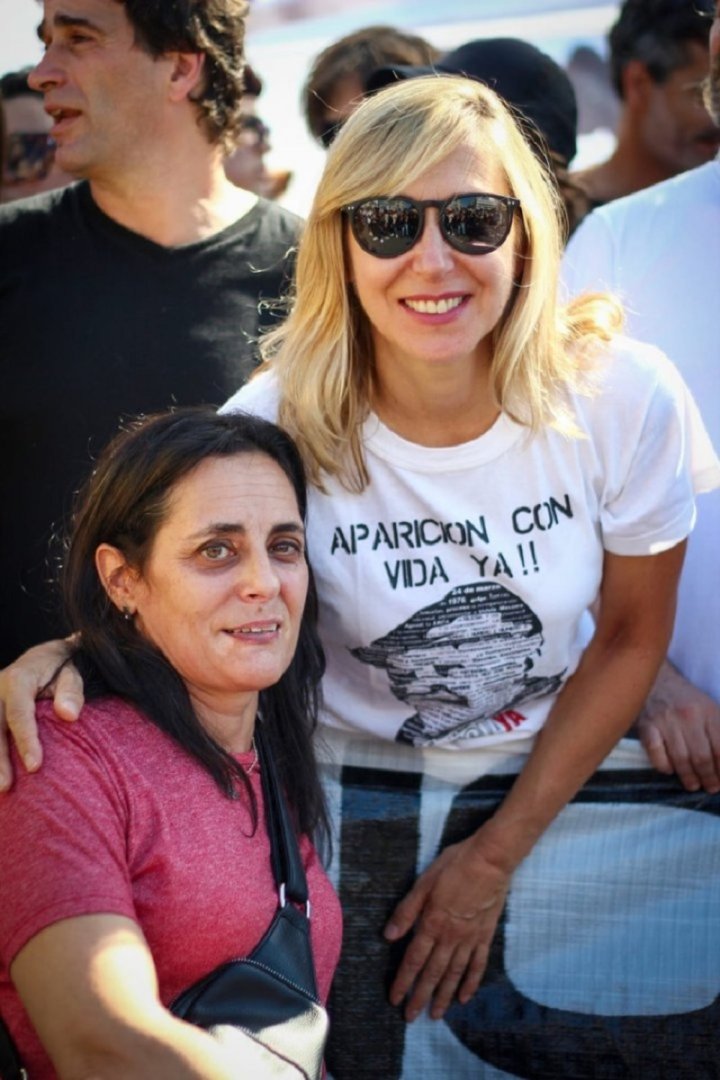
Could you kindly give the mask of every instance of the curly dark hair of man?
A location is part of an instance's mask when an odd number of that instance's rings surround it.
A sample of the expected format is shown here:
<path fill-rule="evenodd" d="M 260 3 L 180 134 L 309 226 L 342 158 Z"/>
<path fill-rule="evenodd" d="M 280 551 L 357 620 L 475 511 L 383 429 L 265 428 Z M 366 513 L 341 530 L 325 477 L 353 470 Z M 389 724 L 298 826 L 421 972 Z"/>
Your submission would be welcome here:
<path fill-rule="evenodd" d="M 123 3 L 138 44 L 154 57 L 176 50 L 204 54 L 204 83 L 194 99 L 199 111 L 199 122 L 209 141 L 230 150 L 236 145 L 241 128 L 241 102 L 243 94 L 245 19 L 249 10 L 248 0 L 118 0 Z"/>

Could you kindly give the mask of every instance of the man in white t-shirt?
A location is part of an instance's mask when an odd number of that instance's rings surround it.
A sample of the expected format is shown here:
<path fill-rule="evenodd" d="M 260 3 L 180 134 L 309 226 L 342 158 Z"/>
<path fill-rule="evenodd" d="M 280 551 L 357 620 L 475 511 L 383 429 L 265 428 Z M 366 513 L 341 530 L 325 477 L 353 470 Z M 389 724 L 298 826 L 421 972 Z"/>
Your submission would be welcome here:
<path fill-rule="evenodd" d="M 703 166 L 603 207 L 586 219 L 570 241 L 565 258 L 564 275 L 570 296 L 587 289 L 609 289 L 619 295 L 626 307 L 628 332 L 661 347 L 677 364 L 700 406 L 707 429 L 716 445 L 720 444 L 720 395 L 716 386 L 720 348 L 716 325 L 711 316 L 720 293 L 720 158 Z M 645 727 L 646 746 L 650 730 L 653 763 L 668 772 L 671 758 L 687 787 L 720 791 L 720 556 L 717 549 L 720 532 L 720 492 L 716 491 L 699 500 L 697 527 L 691 538 L 681 581 L 676 628 L 669 655 L 639 723 Z M 711 67 L 706 89 L 706 101 L 716 120 L 720 121 L 720 4 L 719 0 L 710 37 Z"/>

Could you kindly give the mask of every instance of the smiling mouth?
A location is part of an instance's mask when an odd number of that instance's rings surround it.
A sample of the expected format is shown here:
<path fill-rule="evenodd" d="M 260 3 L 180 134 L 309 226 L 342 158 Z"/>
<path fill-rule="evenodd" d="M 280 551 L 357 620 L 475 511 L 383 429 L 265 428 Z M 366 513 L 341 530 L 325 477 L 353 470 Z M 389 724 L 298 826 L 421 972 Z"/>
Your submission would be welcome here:
<path fill-rule="evenodd" d="M 404 300 L 405 305 L 414 311 L 424 314 L 444 314 L 457 308 L 463 303 L 463 297 L 454 297 L 452 298 L 442 298 L 438 300 L 426 299 L 417 300 L 411 299 Z"/>
<path fill-rule="evenodd" d="M 223 631 L 233 637 L 258 637 L 278 633 L 280 629 L 280 622 L 272 622 L 274 623 L 256 624 L 250 624 L 239 627 Z"/>

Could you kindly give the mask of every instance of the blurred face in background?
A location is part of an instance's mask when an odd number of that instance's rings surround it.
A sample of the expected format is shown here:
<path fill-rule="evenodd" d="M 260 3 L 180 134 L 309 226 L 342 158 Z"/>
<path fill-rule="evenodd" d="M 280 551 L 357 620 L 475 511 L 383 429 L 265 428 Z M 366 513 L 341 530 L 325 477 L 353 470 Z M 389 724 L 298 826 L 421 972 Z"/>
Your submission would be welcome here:
<path fill-rule="evenodd" d="M 642 128 L 643 140 L 659 160 L 675 173 L 704 164 L 716 155 L 720 146 L 720 130 L 715 126 L 703 100 L 703 88 L 708 70 L 708 50 L 698 42 L 688 42 L 689 61 L 672 72 L 662 83 L 649 83 Z"/>
<path fill-rule="evenodd" d="M 226 175 L 235 185 L 250 191 L 262 192 L 260 188 L 263 179 L 266 175 L 265 156 L 271 148 L 269 137 L 269 129 L 255 112 L 254 105 L 255 98 L 246 98 L 244 103 L 242 127 L 236 148 L 226 158 L 224 164 Z"/>
<path fill-rule="evenodd" d="M 55 161 L 54 145 L 49 136 L 51 120 L 44 110 L 42 98 L 29 92 L 3 101 L 7 140 L 0 192 L 0 201 L 8 202 L 64 186 L 73 179 L 61 170 Z"/>
<path fill-rule="evenodd" d="M 234 184 L 239 187 L 270 199 L 278 198 L 286 189 L 291 178 L 291 172 L 285 171 L 268 170 L 265 155 L 272 149 L 269 129 L 255 111 L 255 97 L 247 95 L 244 99 L 244 113 L 241 130 L 236 148 L 225 158 L 224 167 L 227 178 Z"/>

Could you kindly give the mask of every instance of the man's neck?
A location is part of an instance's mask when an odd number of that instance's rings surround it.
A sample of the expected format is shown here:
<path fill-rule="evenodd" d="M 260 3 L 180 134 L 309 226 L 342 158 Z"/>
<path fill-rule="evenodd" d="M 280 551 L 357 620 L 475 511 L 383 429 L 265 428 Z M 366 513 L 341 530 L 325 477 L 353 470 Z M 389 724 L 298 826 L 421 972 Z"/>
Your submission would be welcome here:
<path fill-rule="evenodd" d="M 181 169 L 173 175 L 172 170 L 163 170 L 161 175 L 90 177 L 90 189 L 96 205 L 110 218 L 126 228 L 160 245 L 168 247 L 182 246 L 203 240 L 218 233 L 244 216 L 257 202 L 256 196 L 233 185 L 225 176 L 221 161 L 214 159 L 205 168 Z"/>

